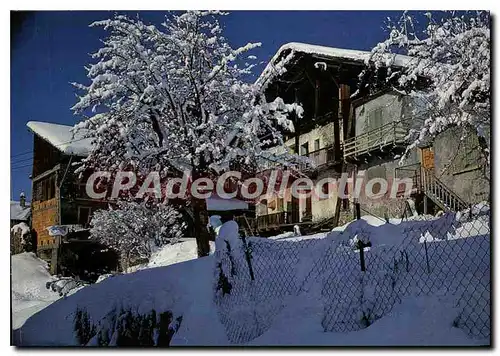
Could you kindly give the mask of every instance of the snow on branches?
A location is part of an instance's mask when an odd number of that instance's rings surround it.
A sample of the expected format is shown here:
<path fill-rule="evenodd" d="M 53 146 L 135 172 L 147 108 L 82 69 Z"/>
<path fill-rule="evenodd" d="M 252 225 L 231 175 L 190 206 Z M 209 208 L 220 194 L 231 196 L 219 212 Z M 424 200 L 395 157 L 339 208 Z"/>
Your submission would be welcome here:
<path fill-rule="evenodd" d="M 91 56 L 96 62 L 87 67 L 90 85 L 73 84 L 84 93 L 71 110 L 85 118 L 74 130 L 88 129 L 85 134 L 94 141 L 94 149 L 84 162 L 87 167 L 111 170 L 131 166 L 141 171 L 158 170 L 165 174 L 167 169 L 183 159 L 194 171 L 202 172 L 212 169 L 224 169 L 234 159 L 250 163 L 263 152 L 261 138 L 265 134 L 277 144 L 284 142 L 278 128 L 281 126 L 293 131 L 293 126 L 286 113 L 296 108 L 285 105 L 279 97 L 274 103 L 267 103 L 255 85 L 245 83 L 242 78 L 249 73 L 254 65 L 244 62 L 249 56 L 245 53 L 261 44 L 252 42 L 234 50 L 222 35 L 222 30 L 217 18 L 225 14 L 218 11 L 189 11 L 179 15 L 169 15 L 161 27 L 145 24 L 140 20 L 118 15 L 112 19 L 95 22 L 90 26 L 101 26 L 110 33 L 103 41 L 103 47 Z"/>
<path fill-rule="evenodd" d="M 432 14 L 428 12 L 420 16 L 424 19 L 424 25 L 418 22 L 418 14 L 403 13 L 398 21 L 389 23 L 389 37 L 373 49 L 367 64 L 376 68 L 388 68 L 388 81 L 394 82 L 395 89 L 415 97 L 416 101 L 415 110 L 419 111 L 423 123 L 409 133 L 410 143 L 408 151 L 423 142 L 431 140 L 439 133 L 452 126 L 460 126 L 464 128 L 464 136 L 466 131 L 476 132 L 484 155 L 489 163 L 490 129 L 490 16 L 488 12 L 474 12 L 460 13 L 451 11 Z M 410 56 L 403 67 L 391 67 L 396 54 L 405 54 Z M 417 78 L 427 78 L 429 82 L 424 89 L 416 90 Z"/>
<path fill-rule="evenodd" d="M 165 245 L 176 241 L 181 237 L 185 225 L 181 221 L 181 215 L 170 205 L 159 204 L 151 206 L 146 206 L 147 202 L 131 202 L 119 201 L 116 208 L 111 207 L 107 210 L 99 210 L 95 212 L 91 221 L 91 228 L 90 232 L 92 237 L 101 243 L 118 251 L 123 255 L 129 258 L 144 259 L 149 259 L 151 255 L 156 249 Z"/>

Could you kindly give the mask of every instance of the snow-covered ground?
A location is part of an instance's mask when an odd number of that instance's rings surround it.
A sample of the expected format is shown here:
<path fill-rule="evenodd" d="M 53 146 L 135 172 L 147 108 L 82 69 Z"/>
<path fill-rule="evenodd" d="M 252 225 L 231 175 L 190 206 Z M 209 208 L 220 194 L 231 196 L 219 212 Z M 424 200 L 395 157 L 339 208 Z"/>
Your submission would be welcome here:
<path fill-rule="evenodd" d="M 344 333 L 338 332 L 325 332 L 321 326 L 322 310 L 307 293 L 287 301 L 288 307 L 283 309 L 274 322 L 273 327 L 260 336 L 250 341 L 249 345 L 266 345 L 325 346 L 434 346 L 484 345 L 485 341 L 470 338 L 460 329 L 451 327 L 455 313 L 452 306 L 446 304 L 447 302 L 438 298 L 426 297 L 407 298 L 397 305 L 390 313 L 367 328 Z M 300 307 L 291 307 L 295 305 Z"/>
<path fill-rule="evenodd" d="M 265 345 L 489 345 L 489 338 L 471 338 L 463 327 L 457 327 L 457 316 L 465 309 L 457 308 L 455 296 L 438 287 L 454 281 L 443 274 L 423 278 L 437 285 L 436 292 L 422 294 L 400 293 L 401 298 L 365 328 L 347 332 L 325 331 L 323 319 L 333 312 L 328 306 L 336 305 L 349 318 L 349 305 L 351 297 L 345 283 L 360 275 L 358 259 L 352 264 L 348 254 L 334 255 L 334 264 L 325 270 L 317 270 L 315 262 L 329 252 L 329 246 L 345 239 L 349 242 L 359 235 L 368 234 L 373 244 L 367 253 L 367 266 L 383 258 L 394 244 L 401 244 L 405 238 L 422 251 L 421 236 L 408 228 L 417 227 L 434 232 L 451 221 L 448 215 L 428 221 L 393 221 L 389 224 L 369 217 L 335 229 L 331 233 L 300 237 L 289 234 L 269 239 L 254 237 L 247 238 L 247 242 L 252 244 L 252 262 L 255 267 L 255 281 L 249 282 L 245 256 L 238 247 L 241 242 L 236 235 L 237 227 L 233 221 L 221 226 L 216 253 L 207 257 L 176 263 L 196 256 L 194 240 L 170 246 L 170 251 L 159 251 L 144 269 L 124 275 L 118 275 L 82 289 L 67 298 L 59 300 L 31 317 L 16 334 L 15 340 L 22 345 L 77 345 L 73 332 L 73 318 L 77 307 L 86 309 L 95 323 L 115 308 L 130 307 L 138 313 L 147 313 L 153 308 L 158 312 L 170 310 L 175 317 L 182 315 L 183 320 L 180 328 L 171 341 L 171 345 L 232 345 L 236 344 Z M 463 222 L 456 229 L 443 231 L 446 246 L 443 250 L 448 257 L 459 251 L 459 259 L 437 259 L 431 254 L 430 261 L 438 271 L 454 271 L 455 279 L 462 275 L 467 276 L 476 257 L 488 260 L 488 254 L 462 253 L 469 237 L 476 248 L 489 248 L 489 231 L 484 231 L 484 222 Z M 232 294 L 213 298 L 220 261 L 232 284 Z M 385 282 L 387 274 L 377 275 L 368 270 L 364 275 L 367 282 L 362 288 L 365 295 L 377 296 L 380 291 L 376 284 Z M 233 261 L 236 265 L 236 275 L 230 276 L 227 263 L 220 255 L 227 253 L 225 240 L 231 244 Z M 242 332 L 250 332 L 253 336 L 242 342 L 235 342 L 235 337 L 228 337 L 237 327 L 243 327 Z M 341 302 L 330 300 L 323 290 L 327 282 L 340 287 L 332 292 Z M 287 279 L 280 285 L 272 285 L 265 275 L 275 278 L 284 271 Z M 489 283 L 483 278 L 490 278 L 484 273 L 490 267 L 483 265 L 475 272 L 477 280 Z M 470 279 L 464 293 L 475 293 L 474 279 Z M 481 300 L 489 304 L 488 288 L 480 292 Z M 293 249 L 302 249 L 291 262 L 286 262 Z M 333 275 L 328 270 L 336 267 L 338 262 L 344 268 Z M 443 243 L 435 233 L 433 245 Z M 401 287 L 403 279 L 395 279 L 397 289 Z M 420 278 L 417 272 L 412 272 L 411 277 Z M 158 267 L 171 262 L 176 264 Z"/>
<path fill-rule="evenodd" d="M 46 262 L 38 258 L 32 253 L 23 253 L 11 256 L 12 266 L 12 304 L 13 330 L 21 327 L 27 319 L 60 298 L 62 298 L 57 293 L 46 288 L 46 283 L 50 281 L 54 281 L 56 278 L 50 275 Z M 192 239 L 185 239 L 178 243 L 165 246 L 156 253 L 153 256 L 148 264 L 135 266 L 130 269 L 130 273 L 138 270 L 169 265 L 194 259 L 197 257 L 196 241 L 193 237 Z M 99 283 L 113 275 L 109 274 L 100 277 L 97 282 Z M 210 241 L 212 251 L 214 248 L 214 243 Z"/>
<path fill-rule="evenodd" d="M 216 309 L 212 303 L 212 275 L 214 260 L 213 256 L 175 264 L 169 266 L 142 270 L 133 273 L 115 276 L 89 286 L 64 299 L 60 299 L 49 307 L 32 316 L 16 334 L 14 339 L 22 345 L 47 345 L 54 346 L 77 345 L 73 333 L 73 317 L 77 306 L 86 308 L 94 321 L 100 320 L 115 307 L 131 307 L 138 312 L 148 312 L 153 308 L 158 311 L 171 310 L 176 315 L 183 315 L 183 327 L 177 335 L 177 343 L 184 344 L 197 344 L 222 345 L 228 343 L 223 327 L 218 321 Z"/>
<path fill-rule="evenodd" d="M 166 266 L 186 261 L 192 260 L 197 258 L 197 251 L 196 240 L 193 238 L 184 238 L 182 241 L 164 246 L 152 255 L 151 259 L 147 264 L 137 265 L 129 268 L 129 273 L 145 269 Z M 213 253 L 215 247 L 214 242 L 210 241 L 210 248 Z"/>
<path fill-rule="evenodd" d="M 383 220 L 368 216 L 338 228 L 330 233 L 307 236 L 296 236 L 289 232 L 270 239 L 246 238 L 251 253 L 252 279 L 249 266 L 243 254 L 233 252 L 245 250 L 245 245 L 231 234 L 217 245 L 216 257 L 220 260 L 219 274 L 224 276 L 231 287 L 230 293 L 219 290 L 215 300 L 222 320 L 231 343 L 272 344 L 321 344 L 372 344 L 401 345 L 426 344 L 424 340 L 429 336 L 429 343 L 447 344 L 488 344 L 490 308 L 489 252 L 490 248 L 488 215 L 477 216 L 470 221 L 464 221 L 451 212 L 440 217 L 412 217 L 409 222 L 394 218 L 389 224 Z M 366 272 L 361 272 L 359 251 L 355 248 L 357 240 L 370 240 L 371 247 L 364 247 Z M 399 330 L 407 330 L 410 336 L 395 332 L 378 336 L 379 327 L 391 323 Z M 404 326 L 408 315 L 424 315 L 418 325 Z M 434 243 L 424 247 L 422 235 Z M 368 335 L 366 340 L 358 340 L 352 335 L 359 332 L 358 337 Z M 291 328 L 293 335 L 309 335 L 306 337 L 287 337 Z M 437 320 L 432 315 L 441 315 Z"/>
<path fill-rule="evenodd" d="M 12 276 L 12 284 L 11 288 L 12 300 L 12 312 L 13 328 L 16 329 L 22 326 L 27 319 L 60 298 L 58 294 L 47 289 L 45 284 L 54 279 L 48 271 L 46 262 L 36 257 L 34 253 L 23 253 L 11 256 Z"/>
<path fill-rule="evenodd" d="M 76 345 L 73 334 L 73 316 L 77 306 L 84 306 L 96 321 L 117 305 L 134 306 L 140 312 L 145 312 L 153 308 L 157 310 L 173 310 L 175 314 L 184 316 L 182 326 L 172 340 L 173 346 L 230 345 L 212 298 L 212 274 L 215 260 L 214 255 L 165 267 L 151 269 L 114 277 L 83 289 L 64 300 L 60 300 L 29 319 L 16 337 L 24 345 L 48 345 L 53 346 Z M 393 309 L 389 314 L 366 329 L 355 332 L 344 333 L 324 332 L 321 326 L 321 315 L 322 311 L 310 296 L 305 294 L 285 300 L 285 305 L 271 327 L 264 333 L 247 344 L 251 345 L 481 345 L 488 341 L 470 339 L 462 330 L 452 327 L 453 307 L 445 305 L 435 298 L 422 298 L 407 299 Z"/>

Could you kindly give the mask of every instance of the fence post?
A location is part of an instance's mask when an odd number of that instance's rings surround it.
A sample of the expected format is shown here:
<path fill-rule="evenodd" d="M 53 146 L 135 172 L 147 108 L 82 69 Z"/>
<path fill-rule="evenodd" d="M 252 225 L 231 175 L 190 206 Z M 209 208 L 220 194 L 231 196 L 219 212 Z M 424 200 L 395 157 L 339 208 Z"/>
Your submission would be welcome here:
<path fill-rule="evenodd" d="M 365 272 L 364 271 L 366 270 L 365 266 L 364 249 L 365 245 L 363 241 L 362 240 L 358 240 L 358 246 L 360 253 L 360 263 L 361 271 Z M 356 218 L 357 220 L 361 219 L 360 203 L 356 201 L 355 206 L 355 212 Z"/>
<path fill-rule="evenodd" d="M 426 240 L 424 240 L 424 244 L 425 252 L 426 262 L 428 274 L 430 274 L 430 269 L 428 257 L 428 252 Z"/>
<path fill-rule="evenodd" d="M 254 280 L 254 275 L 253 268 L 251 262 L 251 253 L 248 247 L 245 237 L 242 237 L 243 245 L 244 243 L 245 254 L 245 258 L 248 265 L 249 271 L 250 276 L 252 281 Z"/>
<path fill-rule="evenodd" d="M 363 271 L 364 272 L 366 270 L 365 265 L 364 250 L 365 244 L 360 240 L 359 239 L 359 243 L 360 259 L 360 263 L 361 271 Z"/>

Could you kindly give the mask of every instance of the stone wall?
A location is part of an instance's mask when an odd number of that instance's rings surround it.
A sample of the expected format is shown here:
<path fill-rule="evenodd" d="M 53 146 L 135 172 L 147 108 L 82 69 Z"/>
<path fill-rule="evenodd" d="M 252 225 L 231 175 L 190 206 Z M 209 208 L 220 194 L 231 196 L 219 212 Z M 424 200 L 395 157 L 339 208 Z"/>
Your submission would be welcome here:
<path fill-rule="evenodd" d="M 481 201 L 490 199 L 490 185 L 485 172 L 485 165 L 481 153 L 477 137 L 474 133 L 470 133 L 462 139 L 462 128 L 456 127 L 447 130 L 436 137 L 433 145 L 435 161 L 435 173 L 438 178 L 464 200 L 468 203 L 476 203 Z"/>
<path fill-rule="evenodd" d="M 379 217 L 400 217 L 403 211 L 406 198 L 401 196 L 405 189 L 404 185 L 395 186 L 396 169 L 405 166 L 410 166 L 413 170 L 413 165 L 419 163 L 420 159 L 418 150 L 414 149 L 407 159 L 401 164 L 399 158 L 379 158 L 375 157 L 368 162 L 358 165 L 358 176 L 364 171 L 364 179 L 359 200 L 362 210 L 362 215 L 372 214 Z M 369 198 L 366 194 L 366 190 L 371 188 L 365 185 L 373 178 L 381 178 L 387 180 L 387 191 L 385 195 L 376 199 Z M 379 193 L 380 189 L 380 184 L 374 184 L 371 190 L 374 194 Z M 412 175 L 409 171 L 407 176 L 400 175 L 396 178 L 408 178 Z M 393 188 L 400 192 L 395 198 L 392 193 Z"/>

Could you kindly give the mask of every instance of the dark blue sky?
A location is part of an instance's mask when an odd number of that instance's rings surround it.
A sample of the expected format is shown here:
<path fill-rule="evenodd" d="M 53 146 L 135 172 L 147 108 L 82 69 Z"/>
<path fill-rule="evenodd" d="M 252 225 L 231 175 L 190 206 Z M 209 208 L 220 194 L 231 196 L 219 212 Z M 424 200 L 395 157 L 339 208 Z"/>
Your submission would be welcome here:
<path fill-rule="evenodd" d="M 89 28 L 88 24 L 94 21 L 109 18 L 113 12 L 34 12 L 26 16 L 19 29 L 13 33 L 11 52 L 11 193 L 17 201 L 20 192 L 25 191 L 29 200 L 31 196 L 30 166 L 32 154 L 33 137 L 26 127 L 27 121 L 42 121 L 73 125 L 78 120 L 69 109 L 76 101 L 74 88 L 68 83 L 73 82 L 87 83 L 84 66 L 90 62 L 89 54 L 95 52 L 100 46 L 99 39 L 105 37 L 105 32 L 99 28 Z M 398 13 L 371 11 L 361 12 L 351 11 L 236 11 L 223 18 L 222 22 L 225 27 L 225 35 L 234 47 L 249 42 L 262 42 L 262 47 L 252 52 L 261 60 L 267 62 L 275 53 L 280 46 L 288 42 L 301 42 L 343 48 L 367 50 L 384 38 L 383 24 L 388 16 L 393 16 Z M 157 24 L 163 21 L 164 12 L 138 12 L 143 20 Z M 256 69 L 257 76 L 262 67 Z"/>

